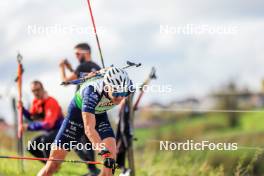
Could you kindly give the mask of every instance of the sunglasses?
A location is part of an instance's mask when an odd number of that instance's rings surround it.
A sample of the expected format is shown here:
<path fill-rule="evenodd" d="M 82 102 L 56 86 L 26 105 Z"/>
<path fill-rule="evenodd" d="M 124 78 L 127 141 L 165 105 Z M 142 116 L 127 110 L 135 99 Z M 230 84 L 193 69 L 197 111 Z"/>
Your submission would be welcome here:
<path fill-rule="evenodd" d="M 76 57 L 77 56 L 81 56 L 79 55 L 84 54 L 89 53 L 89 51 L 84 51 L 82 52 L 75 52 Z"/>
<path fill-rule="evenodd" d="M 76 52 L 75 55 L 77 56 L 79 56 L 83 53 L 80 53 Z"/>
<path fill-rule="evenodd" d="M 112 95 L 114 97 L 127 97 L 129 94 L 129 92 L 113 92 Z"/>
<path fill-rule="evenodd" d="M 36 88 L 38 89 L 32 89 L 32 92 L 35 93 L 41 91 L 41 88 Z"/>

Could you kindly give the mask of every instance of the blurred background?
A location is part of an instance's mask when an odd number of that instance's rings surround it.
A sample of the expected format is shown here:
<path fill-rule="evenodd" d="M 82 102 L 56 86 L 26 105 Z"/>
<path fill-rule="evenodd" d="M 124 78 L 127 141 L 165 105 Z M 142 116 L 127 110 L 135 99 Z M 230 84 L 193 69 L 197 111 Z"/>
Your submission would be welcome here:
<path fill-rule="evenodd" d="M 246 1 L 232 0 L 213 1 L 205 0 L 191 0 L 181 1 L 177 0 L 157 1 L 144 0 L 144 1 L 97 0 L 92 2 L 97 27 L 106 65 L 123 66 L 127 60 L 143 63 L 141 67 L 129 69 L 129 73 L 136 84 L 141 84 L 147 76 L 152 66 L 156 67 L 158 79 L 153 81 L 151 85 L 159 86 L 161 91 L 149 91 L 145 93 L 135 117 L 135 154 L 137 171 L 138 175 L 262 175 L 264 171 L 263 145 L 264 141 L 264 73 L 263 46 L 264 14 L 263 10 L 264 2 L 259 0 Z M 100 59 L 88 11 L 87 2 L 83 0 L 75 1 L 14 0 L 10 3 L 6 1 L 0 2 L 1 13 L 0 18 L 1 23 L 0 30 L 0 68 L 1 72 L 0 97 L 0 153 L 5 155 L 14 153 L 15 149 L 14 132 L 14 114 L 12 108 L 12 98 L 16 96 L 17 89 L 14 82 L 17 72 L 16 56 L 18 51 L 23 55 L 23 63 L 25 70 L 23 77 L 23 102 L 28 107 L 33 98 L 30 91 L 30 82 L 36 79 L 41 80 L 49 94 L 57 99 L 65 112 L 74 94 L 75 87 L 60 87 L 59 62 L 66 57 L 76 67 L 78 63 L 74 55 L 74 46 L 81 42 L 88 42 L 92 48 L 92 59 L 100 65 Z M 159 151 L 159 140 L 184 141 L 191 139 L 196 141 L 209 140 L 215 142 L 237 142 L 239 147 L 238 151 Z M 16 171 L 12 170 L 13 162 L 0 161 L 0 173 L 8 175 L 15 175 Z M 117 113 L 120 107 L 116 107 L 111 113 L 113 126 L 117 120 Z M 32 171 L 32 175 L 42 166 L 36 164 Z M 35 162 L 26 162 L 29 167 Z M 169 91 L 163 91 L 166 87 L 170 87 Z"/>

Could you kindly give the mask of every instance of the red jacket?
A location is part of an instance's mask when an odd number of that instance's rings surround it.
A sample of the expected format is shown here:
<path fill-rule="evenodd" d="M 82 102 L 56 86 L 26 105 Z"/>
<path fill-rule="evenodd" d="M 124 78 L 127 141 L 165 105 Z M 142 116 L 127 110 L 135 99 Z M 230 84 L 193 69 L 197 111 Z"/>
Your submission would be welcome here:
<path fill-rule="evenodd" d="M 63 116 L 61 108 L 58 103 L 55 99 L 49 96 L 48 97 L 42 100 L 38 99 L 34 99 L 32 103 L 32 105 L 29 111 L 23 110 L 24 114 L 27 119 L 33 120 L 34 121 L 30 123 L 28 127 L 28 130 L 32 130 L 32 131 L 45 129 L 46 130 L 58 129 L 62 122 L 63 118 Z"/>

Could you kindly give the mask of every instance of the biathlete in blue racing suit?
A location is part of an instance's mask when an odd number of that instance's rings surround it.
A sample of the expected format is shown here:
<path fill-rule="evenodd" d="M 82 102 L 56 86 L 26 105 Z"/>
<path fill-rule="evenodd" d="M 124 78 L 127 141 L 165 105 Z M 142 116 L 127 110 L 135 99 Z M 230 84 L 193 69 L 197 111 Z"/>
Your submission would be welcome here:
<path fill-rule="evenodd" d="M 100 151 L 100 155 L 104 158 L 104 167 L 99 175 L 111 175 L 115 168 L 116 150 L 116 145 L 115 136 L 106 112 L 111 109 L 125 99 L 133 89 L 132 82 L 129 78 L 127 73 L 122 69 L 114 67 L 110 67 L 106 72 L 103 78 L 93 79 L 88 80 L 82 84 L 80 88 L 76 93 L 68 108 L 68 113 L 58 133 L 54 142 L 57 146 L 52 149 L 50 156 L 51 158 L 64 159 L 68 151 L 77 146 L 78 142 L 82 136 L 87 135 L 95 148 Z M 60 164 L 57 162 L 49 161 L 41 170 L 38 174 L 38 176 L 50 176 L 58 170 Z"/>

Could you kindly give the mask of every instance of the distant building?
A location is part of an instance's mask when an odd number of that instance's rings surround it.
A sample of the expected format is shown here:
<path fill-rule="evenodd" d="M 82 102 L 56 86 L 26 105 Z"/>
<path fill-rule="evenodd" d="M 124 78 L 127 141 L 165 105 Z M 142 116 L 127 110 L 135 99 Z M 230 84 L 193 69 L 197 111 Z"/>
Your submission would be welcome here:
<path fill-rule="evenodd" d="M 228 93 L 214 94 L 213 96 L 217 98 L 221 98 L 232 97 L 236 99 L 237 107 L 240 109 L 258 108 L 264 107 L 264 92 L 251 92 L 247 90 L 245 91 L 241 91 L 233 93 Z"/>
<path fill-rule="evenodd" d="M 2 131 L 10 128 L 10 127 L 5 121 L 3 118 L 0 118 L 0 130 L 2 130 Z"/>
<path fill-rule="evenodd" d="M 175 101 L 173 101 L 169 104 L 167 108 L 174 109 L 172 108 L 179 109 L 194 109 L 199 107 L 201 102 L 196 98 L 188 98 L 184 99 Z"/>

